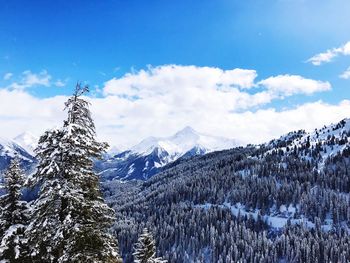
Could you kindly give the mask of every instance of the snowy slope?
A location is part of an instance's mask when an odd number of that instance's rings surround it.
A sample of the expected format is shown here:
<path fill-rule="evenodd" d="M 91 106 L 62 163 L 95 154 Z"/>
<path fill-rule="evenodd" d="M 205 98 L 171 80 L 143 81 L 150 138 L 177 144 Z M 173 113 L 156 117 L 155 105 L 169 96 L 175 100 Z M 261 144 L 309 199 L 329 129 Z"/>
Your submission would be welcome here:
<path fill-rule="evenodd" d="M 286 153 L 294 149 L 298 149 L 299 157 L 306 160 L 311 159 L 310 155 L 304 154 L 307 149 L 314 149 L 318 148 L 320 153 L 318 157 L 319 169 L 322 169 L 325 160 L 330 157 L 342 152 L 342 151 L 350 146 L 350 119 L 344 119 L 339 122 L 320 128 L 308 133 L 302 130 L 296 132 L 292 132 L 285 135 L 276 140 L 272 140 L 267 146 L 272 148 L 269 152 L 277 149 L 281 150 Z"/>

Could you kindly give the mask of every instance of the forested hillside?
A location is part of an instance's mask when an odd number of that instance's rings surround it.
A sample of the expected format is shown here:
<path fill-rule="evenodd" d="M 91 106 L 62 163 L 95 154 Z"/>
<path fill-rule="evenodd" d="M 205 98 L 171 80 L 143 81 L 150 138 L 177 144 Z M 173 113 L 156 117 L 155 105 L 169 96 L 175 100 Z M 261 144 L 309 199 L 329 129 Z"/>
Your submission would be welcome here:
<path fill-rule="evenodd" d="M 172 262 L 348 262 L 350 258 L 350 202 L 349 198 L 350 184 L 349 170 L 350 160 L 350 121 L 346 119 L 338 123 L 307 134 L 303 131 L 294 132 L 265 144 L 256 146 L 252 145 L 209 154 L 180 162 L 145 182 L 122 182 L 114 181 L 104 184 L 107 201 L 114 207 L 117 213 L 117 219 L 114 229 L 119 238 L 121 252 L 126 262 L 132 262 L 132 245 L 145 226 L 154 233 L 159 254 Z"/>

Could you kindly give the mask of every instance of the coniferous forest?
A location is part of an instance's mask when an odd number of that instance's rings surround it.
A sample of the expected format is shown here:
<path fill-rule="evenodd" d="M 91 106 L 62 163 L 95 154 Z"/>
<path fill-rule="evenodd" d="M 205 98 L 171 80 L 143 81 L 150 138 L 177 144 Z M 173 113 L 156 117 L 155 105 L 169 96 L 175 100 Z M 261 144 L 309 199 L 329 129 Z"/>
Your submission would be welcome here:
<path fill-rule="evenodd" d="M 158 252 L 171 262 L 350 262 L 350 246 L 349 225 L 350 221 L 349 148 L 350 123 L 347 118 L 336 124 L 316 130 L 309 135 L 302 131 L 293 132 L 263 145 L 253 145 L 217 152 L 171 164 L 160 173 L 146 182 L 123 182 L 103 183 L 106 199 L 116 210 L 117 220 L 113 227 L 119 239 L 121 252 L 127 262 L 132 262 L 132 254 L 133 244 L 143 227 L 147 227 L 155 233 Z"/>
<path fill-rule="evenodd" d="M 102 158 L 108 145 L 97 141 L 94 122 L 85 96 L 89 88 L 78 84 L 73 94 L 65 103 L 66 118 L 60 127 L 46 131 L 41 137 L 35 150 L 36 160 L 34 172 L 29 174 L 22 166 L 20 159 L 15 156 L 3 174 L 3 194 L 0 199 L 1 208 L 0 221 L 0 263 L 27 262 L 76 262 L 97 263 L 136 262 L 141 263 L 180 262 L 267 262 L 304 262 L 308 263 L 337 262 L 345 263 L 350 261 L 350 144 L 350 119 L 345 119 L 336 124 L 317 129 L 311 133 L 300 130 L 263 144 L 235 148 L 187 158 L 181 158 L 163 167 L 159 173 L 147 180 L 101 180 L 95 170 L 95 161 Z M 34 198 L 25 198 L 24 193 L 25 188 L 33 193 Z"/>

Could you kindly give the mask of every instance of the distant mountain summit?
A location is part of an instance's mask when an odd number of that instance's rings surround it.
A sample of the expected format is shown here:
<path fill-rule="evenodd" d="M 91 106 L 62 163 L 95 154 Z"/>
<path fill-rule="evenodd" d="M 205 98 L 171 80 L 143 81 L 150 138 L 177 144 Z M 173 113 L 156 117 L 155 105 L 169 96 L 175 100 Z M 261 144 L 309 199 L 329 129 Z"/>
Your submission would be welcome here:
<path fill-rule="evenodd" d="M 144 180 L 149 178 L 153 175 L 158 172 L 160 168 L 180 158 L 189 158 L 196 155 L 202 155 L 214 151 L 232 148 L 237 146 L 237 141 L 231 139 L 199 133 L 192 128 L 189 125 L 172 136 L 163 138 L 149 137 L 143 140 L 138 144 L 134 146 L 129 150 L 123 152 L 96 164 L 102 178 L 107 179 L 120 179 L 124 180 L 139 179 Z"/>
<path fill-rule="evenodd" d="M 39 140 L 40 139 L 29 132 L 24 132 L 15 137 L 13 140 L 14 141 L 29 153 L 34 156 L 34 150 L 37 146 Z"/>
<path fill-rule="evenodd" d="M 145 139 L 130 149 L 131 152 L 143 155 L 147 155 L 151 153 L 156 149 L 167 152 L 171 159 L 176 159 L 182 156 L 195 148 L 202 149 L 202 151 L 208 152 L 225 149 L 231 148 L 237 146 L 237 142 L 226 138 L 213 136 L 200 133 L 196 131 L 191 127 L 187 126 L 170 137 L 162 138 L 150 137 Z"/>
<path fill-rule="evenodd" d="M 0 138 L 0 172 L 7 168 L 8 165 L 13 158 L 19 158 L 24 169 L 29 170 L 34 163 L 35 163 L 35 159 L 32 155 L 32 154 L 28 152 L 21 146 L 17 143 L 15 141 L 3 138 Z"/>

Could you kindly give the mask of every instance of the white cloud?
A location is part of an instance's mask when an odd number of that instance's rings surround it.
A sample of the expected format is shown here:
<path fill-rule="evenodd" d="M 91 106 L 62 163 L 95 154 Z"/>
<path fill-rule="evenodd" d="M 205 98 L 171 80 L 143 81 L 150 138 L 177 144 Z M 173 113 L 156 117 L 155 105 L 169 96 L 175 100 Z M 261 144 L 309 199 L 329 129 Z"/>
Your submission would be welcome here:
<path fill-rule="evenodd" d="M 123 95 L 132 96 L 139 95 L 137 96 L 146 97 L 156 93 L 163 94 L 173 88 L 177 89 L 190 87 L 203 88 L 214 87 L 223 89 L 232 86 L 238 88 L 251 88 L 257 75 L 255 70 L 236 69 L 230 70 L 223 70 L 218 68 L 174 65 L 165 65 L 167 66 L 150 67 L 146 70 L 140 70 L 139 72 L 129 73 L 120 79 L 115 78 L 107 82 L 104 90 L 105 94 Z"/>
<path fill-rule="evenodd" d="M 137 101 L 131 101 L 115 96 L 110 96 L 103 98 L 90 98 L 93 116 L 95 120 L 98 134 L 100 138 L 107 141 L 111 144 L 124 148 L 139 142 L 143 138 L 151 135 L 160 136 L 167 136 L 189 124 L 199 131 L 237 139 L 244 143 L 257 143 L 266 141 L 293 130 L 302 129 L 311 130 L 329 123 L 336 122 L 350 115 L 350 101 L 346 100 L 334 105 L 319 101 L 298 106 L 292 109 L 278 111 L 272 108 L 255 111 L 232 112 L 221 108 L 209 110 L 205 109 L 194 109 L 190 111 L 184 111 L 176 112 L 177 108 L 170 112 L 164 104 L 151 104 L 139 105 Z M 1 130 L 0 136 L 11 138 L 25 131 L 29 131 L 37 135 L 41 134 L 45 129 L 60 125 L 65 117 L 63 110 L 63 104 L 66 98 L 58 96 L 46 99 L 38 99 L 23 91 L 13 90 L 15 91 L 0 90 L 0 125 L 7 128 Z M 14 105 L 22 105 L 15 108 Z"/>
<path fill-rule="evenodd" d="M 255 85 L 254 81 L 258 75 L 255 70 L 238 69 L 224 70 L 217 68 L 189 66 L 167 65 L 165 66 L 153 67 L 133 73 L 129 73 L 120 78 L 115 78 L 105 83 L 104 94 L 118 96 L 131 100 L 136 100 L 135 105 L 144 105 L 148 103 L 162 104 L 170 111 L 176 110 L 176 112 L 197 110 L 198 108 L 211 110 L 219 108 L 232 111 L 250 108 L 268 103 L 275 99 L 296 94 L 310 94 L 331 89 L 330 83 L 305 78 L 295 75 L 280 75 L 262 80 Z M 254 87 L 259 89 L 248 93 L 247 90 Z"/>
<path fill-rule="evenodd" d="M 5 74 L 4 75 L 3 79 L 5 80 L 9 80 L 13 75 L 13 73 L 9 72 Z"/>
<path fill-rule="evenodd" d="M 95 120 L 101 120 L 107 116 L 115 120 L 111 121 L 104 120 L 107 125 L 103 130 L 113 136 L 123 138 L 128 137 L 131 143 L 135 143 L 146 135 L 166 136 L 186 125 L 197 127 L 203 131 L 214 132 L 224 126 L 223 131 L 235 129 L 241 124 L 234 121 L 229 121 L 235 113 L 240 112 L 238 116 L 243 116 L 241 112 L 256 108 L 269 103 L 274 99 L 278 99 L 296 94 L 310 94 L 331 89 L 330 83 L 305 78 L 293 75 L 282 75 L 268 78 L 255 84 L 254 80 L 258 77 L 256 71 L 243 69 L 223 70 L 216 68 L 190 66 L 166 65 L 168 66 L 151 67 L 146 70 L 130 73 L 120 78 L 115 78 L 105 83 L 104 93 L 107 97 L 95 102 L 94 108 L 106 108 Z M 108 125 L 119 124 L 118 128 Z M 225 134 L 230 137 L 238 134 Z M 215 120 L 220 120 L 215 125 Z M 238 135 L 238 139 L 244 135 Z"/>
<path fill-rule="evenodd" d="M 324 63 L 328 63 L 328 62 L 332 61 L 332 59 L 340 55 L 350 55 L 350 41 L 345 44 L 339 47 L 330 49 L 322 53 L 317 54 L 306 61 L 309 62 L 316 66 L 318 66 Z"/>
<path fill-rule="evenodd" d="M 348 67 L 339 77 L 343 79 L 350 79 L 350 67 Z"/>
<path fill-rule="evenodd" d="M 63 80 L 59 79 L 55 81 L 54 85 L 57 87 L 62 87 L 66 86 L 67 80 Z"/>
<path fill-rule="evenodd" d="M 124 148 L 137 143 L 142 139 L 149 136 L 168 136 L 174 133 L 181 128 L 189 125 L 198 130 L 205 133 L 233 138 L 243 143 L 257 143 L 266 141 L 279 136 L 293 130 L 304 129 L 310 130 L 333 122 L 337 122 L 344 118 L 350 116 L 350 101 L 346 100 L 338 104 L 333 105 L 319 101 L 302 105 L 289 109 L 279 111 L 273 108 L 252 111 L 248 110 L 235 112 L 231 112 L 227 109 L 218 108 L 209 110 L 196 108 L 191 111 L 182 110 L 177 108 L 170 112 L 165 105 L 152 105 L 152 103 L 142 105 L 138 105 L 134 102 L 119 98 L 115 96 L 111 96 L 101 99 L 94 99 L 92 102 L 92 110 L 94 115 L 99 136 L 113 145 Z"/>
<path fill-rule="evenodd" d="M 307 94 L 309 95 L 318 92 L 327 91 L 331 89 L 331 86 L 329 82 L 324 82 L 316 80 L 304 78 L 300 76 L 296 75 L 280 75 L 278 76 L 270 77 L 266 79 L 259 82 L 258 84 L 265 86 L 272 95 L 273 96 L 291 96 L 297 94 Z"/>
<path fill-rule="evenodd" d="M 299 76 L 282 75 L 261 80 L 258 84 L 254 83 L 257 73 L 253 70 L 235 69 L 226 71 L 216 68 L 188 66 L 170 66 L 157 67 L 128 74 L 120 78 L 113 79 L 105 83 L 104 92 L 105 96 L 100 98 L 89 98 L 92 104 L 91 108 L 99 137 L 120 148 L 125 148 L 137 143 L 146 136 L 167 136 L 188 125 L 202 132 L 233 138 L 246 143 L 253 143 L 262 142 L 292 130 L 303 128 L 310 129 L 334 122 L 350 115 L 350 101 L 344 101 L 340 104 L 332 105 L 321 102 L 317 102 L 301 105 L 291 109 L 279 111 L 275 109 L 258 109 L 260 105 L 265 105 L 275 99 L 296 94 L 308 94 L 329 89 L 329 83 L 306 79 Z M 7 129 L 0 129 L 0 136 L 12 137 L 24 131 L 29 131 L 39 136 L 46 129 L 60 124 L 65 115 L 63 110 L 66 97 L 57 96 L 45 99 L 35 98 L 24 90 L 5 89 L 0 91 L 0 126 Z"/>
<path fill-rule="evenodd" d="M 235 113 L 229 116 L 226 121 L 232 125 L 230 126 L 222 127 L 217 123 L 219 129 L 219 133 L 224 136 L 230 136 L 234 138 L 238 138 L 244 142 L 258 143 L 272 139 L 293 130 L 304 129 L 310 131 L 317 127 L 340 121 L 342 119 L 350 116 L 350 100 L 345 100 L 337 104 L 333 105 L 319 101 L 311 103 L 307 103 L 290 109 L 278 111 L 272 108 L 270 109 L 259 110 L 255 112 L 248 111 L 240 113 Z"/>
<path fill-rule="evenodd" d="M 65 97 L 55 97 L 44 99 L 40 99 L 36 98 L 22 90 L 14 90 L 0 89 L 0 126 L 4 128 L 1 131 L 0 136 L 11 138 L 25 131 L 32 131 L 34 134 L 39 135 L 46 129 L 60 124 L 60 121 L 63 120 L 64 113 L 63 112 Z"/>
<path fill-rule="evenodd" d="M 25 70 L 27 71 L 22 72 L 21 80 L 18 82 L 14 82 L 10 84 L 8 88 L 16 90 L 22 90 L 35 86 L 44 86 L 48 87 L 52 84 L 50 83 L 51 77 L 46 70 L 44 70 L 39 73 L 33 73 L 29 70 Z"/>

